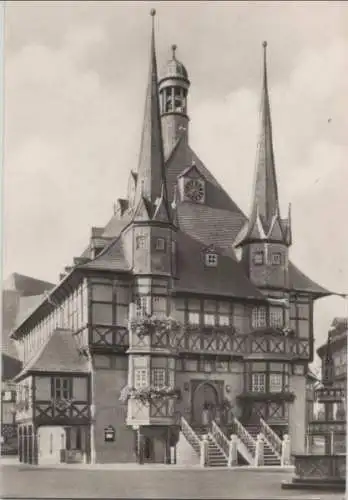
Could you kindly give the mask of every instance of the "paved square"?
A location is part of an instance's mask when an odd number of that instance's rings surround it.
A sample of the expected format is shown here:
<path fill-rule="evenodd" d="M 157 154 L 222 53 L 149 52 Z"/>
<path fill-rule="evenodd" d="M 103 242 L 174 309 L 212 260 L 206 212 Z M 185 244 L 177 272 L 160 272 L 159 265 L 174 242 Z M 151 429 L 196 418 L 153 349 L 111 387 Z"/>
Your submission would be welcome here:
<path fill-rule="evenodd" d="M 104 470 L 58 469 L 48 469 L 22 466 L 2 465 L 2 477 L 1 498 L 28 497 L 38 499 L 43 497 L 76 498 L 152 498 L 201 498 L 248 499 L 277 498 L 335 500 L 341 500 L 345 496 L 341 493 L 333 494 L 320 492 L 296 491 L 288 491 L 280 489 L 281 481 L 291 478 L 291 473 L 238 470 L 186 469 L 136 469 L 130 470 L 124 469 Z"/>

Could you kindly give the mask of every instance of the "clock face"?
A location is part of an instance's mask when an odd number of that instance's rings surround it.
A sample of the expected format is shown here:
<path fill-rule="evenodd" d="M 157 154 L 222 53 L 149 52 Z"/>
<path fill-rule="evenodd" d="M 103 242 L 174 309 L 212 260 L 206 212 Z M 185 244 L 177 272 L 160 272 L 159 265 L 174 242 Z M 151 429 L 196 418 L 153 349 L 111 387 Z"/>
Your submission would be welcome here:
<path fill-rule="evenodd" d="M 185 185 L 185 195 L 190 199 L 193 201 L 198 202 L 203 200 L 204 196 L 204 186 L 202 182 L 200 180 L 196 179 L 192 179 L 188 181 L 187 181 Z"/>

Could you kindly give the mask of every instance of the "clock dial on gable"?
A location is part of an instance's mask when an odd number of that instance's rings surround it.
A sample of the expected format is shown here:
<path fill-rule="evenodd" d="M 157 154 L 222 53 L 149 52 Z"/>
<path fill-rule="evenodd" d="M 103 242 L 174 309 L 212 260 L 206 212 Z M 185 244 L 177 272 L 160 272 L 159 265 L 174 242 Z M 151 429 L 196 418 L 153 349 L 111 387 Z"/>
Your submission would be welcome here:
<path fill-rule="evenodd" d="M 206 180 L 202 177 L 195 164 L 193 163 L 190 167 L 186 168 L 179 177 L 179 181 L 181 197 L 181 201 L 188 201 L 196 203 L 204 203 L 206 198 Z"/>
<path fill-rule="evenodd" d="M 205 188 L 204 181 L 201 179 L 186 179 L 186 181 L 184 184 L 184 192 L 185 198 L 195 202 L 203 202 L 205 197 Z"/>

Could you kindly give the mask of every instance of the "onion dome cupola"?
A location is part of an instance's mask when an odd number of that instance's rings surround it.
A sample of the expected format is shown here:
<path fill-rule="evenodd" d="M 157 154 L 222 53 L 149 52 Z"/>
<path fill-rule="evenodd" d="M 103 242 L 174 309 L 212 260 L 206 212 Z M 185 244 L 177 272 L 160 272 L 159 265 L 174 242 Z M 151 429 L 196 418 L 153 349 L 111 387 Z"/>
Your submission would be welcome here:
<path fill-rule="evenodd" d="M 172 57 L 167 63 L 163 69 L 159 83 L 159 90 L 163 135 L 165 156 L 168 157 L 179 139 L 183 138 L 187 140 L 188 134 L 188 124 L 187 103 L 188 91 L 190 86 L 190 82 L 188 78 L 188 73 L 183 63 L 178 60 L 176 56 L 177 46 L 172 44 Z"/>

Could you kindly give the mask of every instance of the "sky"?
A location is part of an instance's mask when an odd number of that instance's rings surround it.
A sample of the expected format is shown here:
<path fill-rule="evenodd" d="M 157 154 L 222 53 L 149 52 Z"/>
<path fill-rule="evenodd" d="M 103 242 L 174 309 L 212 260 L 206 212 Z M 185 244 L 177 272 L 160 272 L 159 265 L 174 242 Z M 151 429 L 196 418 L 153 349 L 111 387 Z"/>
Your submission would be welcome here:
<path fill-rule="evenodd" d="M 177 44 L 177 57 L 186 65 L 191 83 L 189 98 L 190 142 L 199 156 L 244 212 L 249 213 L 255 161 L 262 71 L 262 40 L 268 40 L 268 68 L 276 166 L 282 212 L 286 214 L 288 202 L 292 203 L 293 231 L 292 261 L 312 279 L 334 292 L 348 292 L 348 234 L 346 217 L 348 213 L 348 112 L 348 8 L 345 2 L 83 2 L 7 1 L 5 11 L 5 87 L 3 197 L 3 276 L 17 272 L 57 283 L 59 273 L 87 247 L 92 226 L 104 226 L 111 216 L 116 198 L 125 196 L 129 170 L 137 166 L 149 57 L 150 33 L 150 9 L 156 7 L 156 39 L 159 68 L 170 58 L 170 45 Z M 348 301 L 337 297 L 318 300 L 315 307 L 316 348 L 324 341 L 333 316 L 348 316 Z"/>

